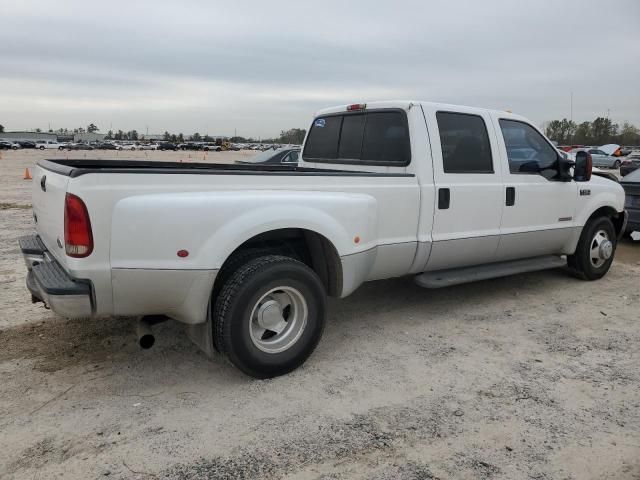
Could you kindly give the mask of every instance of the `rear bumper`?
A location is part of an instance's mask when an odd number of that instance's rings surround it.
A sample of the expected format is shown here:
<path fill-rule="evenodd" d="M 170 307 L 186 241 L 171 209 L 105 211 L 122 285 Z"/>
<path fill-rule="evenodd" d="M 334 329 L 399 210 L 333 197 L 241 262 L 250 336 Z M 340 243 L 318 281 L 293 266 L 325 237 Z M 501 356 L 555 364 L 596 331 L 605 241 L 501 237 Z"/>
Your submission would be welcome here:
<path fill-rule="evenodd" d="M 92 287 L 90 281 L 74 278 L 51 256 L 37 234 L 19 238 L 20 246 L 28 271 L 26 284 L 34 302 L 42 301 L 56 313 L 67 318 L 82 318 L 92 316 L 94 309 L 92 298 Z"/>

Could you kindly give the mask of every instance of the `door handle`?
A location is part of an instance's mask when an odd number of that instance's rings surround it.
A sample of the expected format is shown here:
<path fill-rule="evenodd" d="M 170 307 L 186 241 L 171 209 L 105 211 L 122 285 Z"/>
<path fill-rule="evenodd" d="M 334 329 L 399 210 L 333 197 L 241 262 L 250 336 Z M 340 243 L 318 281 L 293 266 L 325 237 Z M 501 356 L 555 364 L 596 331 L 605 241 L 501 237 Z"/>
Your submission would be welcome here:
<path fill-rule="evenodd" d="M 515 187 L 507 187 L 506 190 L 506 206 L 513 206 L 515 203 Z"/>
<path fill-rule="evenodd" d="M 448 209 L 450 205 L 450 189 L 448 188 L 440 188 L 438 191 L 438 209 Z"/>

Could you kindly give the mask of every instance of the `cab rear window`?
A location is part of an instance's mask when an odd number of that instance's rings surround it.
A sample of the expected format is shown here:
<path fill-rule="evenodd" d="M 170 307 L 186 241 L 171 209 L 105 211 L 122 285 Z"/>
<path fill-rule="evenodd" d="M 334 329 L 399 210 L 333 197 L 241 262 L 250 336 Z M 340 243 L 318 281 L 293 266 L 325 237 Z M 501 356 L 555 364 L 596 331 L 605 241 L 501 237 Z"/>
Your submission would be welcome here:
<path fill-rule="evenodd" d="M 327 115 L 316 118 L 312 125 L 304 148 L 303 157 L 306 161 L 379 165 L 407 165 L 410 161 L 411 154 L 407 119 L 404 111 L 398 110 L 379 110 L 375 111 Z"/>

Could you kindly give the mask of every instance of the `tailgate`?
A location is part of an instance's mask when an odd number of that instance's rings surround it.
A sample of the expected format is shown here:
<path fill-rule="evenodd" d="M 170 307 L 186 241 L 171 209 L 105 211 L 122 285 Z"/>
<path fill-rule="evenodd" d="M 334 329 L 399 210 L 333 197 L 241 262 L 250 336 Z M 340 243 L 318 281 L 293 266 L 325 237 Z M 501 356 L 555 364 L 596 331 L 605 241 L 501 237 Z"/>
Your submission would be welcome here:
<path fill-rule="evenodd" d="M 37 165 L 33 179 L 32 203 L 37 232 L 49 251 L 62 265 L 66 265 L 66 257 L 64 249 L 64 207 L 67 188 L 70 177 L 44 169 Z"/>

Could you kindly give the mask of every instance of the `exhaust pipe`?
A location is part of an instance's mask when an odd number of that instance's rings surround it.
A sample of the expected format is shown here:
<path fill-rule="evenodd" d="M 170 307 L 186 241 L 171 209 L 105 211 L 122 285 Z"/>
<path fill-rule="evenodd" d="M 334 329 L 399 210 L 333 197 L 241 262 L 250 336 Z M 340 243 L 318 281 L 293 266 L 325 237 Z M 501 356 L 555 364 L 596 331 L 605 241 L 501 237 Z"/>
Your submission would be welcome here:
<path fill-rule="evenodd" d="M 168 318 L 164 316 L 145 316 L 138 320 L 136 331 L 137 331 L 138 343 L 142 349 L 149 349 L 155 344 L 155 337 L 151 327 L 158 323 L 168 320 Z"/>

